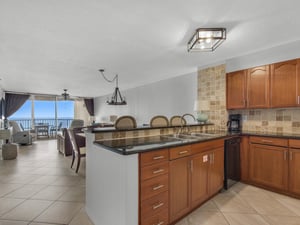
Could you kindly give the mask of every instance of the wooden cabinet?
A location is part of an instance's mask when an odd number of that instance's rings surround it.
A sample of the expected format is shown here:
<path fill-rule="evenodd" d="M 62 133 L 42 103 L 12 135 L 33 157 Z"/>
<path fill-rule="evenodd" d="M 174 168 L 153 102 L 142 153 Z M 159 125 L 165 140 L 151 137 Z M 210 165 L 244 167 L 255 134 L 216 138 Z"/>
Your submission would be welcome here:
<path fill-rule="evenodd" d="M 218 148 L 213 150 L 209 152 L 209 169 L 208 173 L 209 173 L 208 185 L 209 195 L 211 196 L 218 192 L 223 186 L 224 182 L 224 147 L 220 147 Z"/>
<path fill-rule="evenodd" d="M 294 194 L 300 195 L 300 178 L 299 180 L 300 174 L 300 140 L 296 140 L 290 139 L 289 142 L 289 187 L 289 191 L 293 193 Z"/>
<path fill-rule="evenodd" d="M 246 70 L 240 70 L 242 71 L 237 71 L 229 73 L 227 73 L 226 78 L 226 83 L 227 109 L 241 109 L 246 108 L 246 80 L 247 74 Z"/>
<path fill-rule="evenodd" d="M 190 158 L 188 157 L 183 157 L 185 158 L 180 158 L 170 162 L 170 222 L 174 221 L 178 219 L 189 212 L 190 208 L 189 200 L 190 176 Z M 169 150 L 172 151 L 172 149 Z"/>
<path fill-rule="evenodd" d="M 207 185 L 208 180 L 209 160 L 208 155 L 205 151 L 205 153 L 199 153 L 193 156 L 191 160 L 191 206 L 192 208 L 198 205 L 207 199 L 209 194 L 208 190 L 208 183 Z"/>
<path fill-rule="evenodd" d="M 300 179 L 299 181 L 300 173 L 300 140 L 295 139 L 275 138 L 266 137 L 250 136 L 249 139 L 249 148 L 248 153 L 245 154 L 244 161 L 245 165 L 249 164 L 249 179 L 247 179 L 247 174 L 243 180 L 255 184 L 283 193 L 294 196 L 300 196 Z M 246 144 L 246 138 L 245 140 L 245 146 Z M 242 173 L 243 175 L 243 168 Z"/>
<path fill-rule="evenodd" d="M 299 59 L 297 60 L 291 60 L 283 62 L 276 63 L 271 65 L 271 85 L 270 83 L 271 91 L 271 107 L 292 107 L 300 105 L 300 77 L 299 67 L 300 63 Z"/>
<path fill-rule="evenodd" d="M 287 190 L 288 188 L 288 144 L 286 139 L 282 139 L 259 137 L 250 137 L 249 162 L 249 174 L 250 180 L 263 185 L 274 188 L 282 190 Z"/>
<path fill-rule="evenodd" d="M 226 82 L 227 86 L 227 109 L 232 109 L 255 108 L 269 108 L 269 86 L 270 68 L 269 64 L 264 66 L 259 66 L 254 68 L 228 73 Z"/>
<path fill-rule="evenodd" d="M 269 65 L 264 65 L 266 66 L 261 66 L 253 68 L 247 70 L 247 89 L 246 87 L 247 97 L 246 102 L 247 104 L 247 108 L 268 108 L 269 106 L 269 99 L 270 99 L 269 95 L 270 91 L 269 87 L 270 67 Z"/>
<path fill-rule="evenodd" d="M 169 201 L 169 162 L 168 149 L 163 149 L 161 150 L 153 151 L 140 154 L 140 224 L 143 225 L 164 224 L 168 224 L 168 220 L 169 214 L 168 215 Z"/>
<path fill-rule="evenodd" d="M 170 148 L 170 156 L 183 151 L 187 151 L 190 155 L 181 154 L 181 157 L 171 158 L 169 171 L 170 175 L 170 184 L 169 188 L 170 196 L 170 222 L 174 222 L 202 203 L 207 199 L 218 192 L 223 187 L 224 171 L 224 139 L 218 139 L 220 140 L 209 141 L 188 146 L 184 146 L 186 149 Z"/>

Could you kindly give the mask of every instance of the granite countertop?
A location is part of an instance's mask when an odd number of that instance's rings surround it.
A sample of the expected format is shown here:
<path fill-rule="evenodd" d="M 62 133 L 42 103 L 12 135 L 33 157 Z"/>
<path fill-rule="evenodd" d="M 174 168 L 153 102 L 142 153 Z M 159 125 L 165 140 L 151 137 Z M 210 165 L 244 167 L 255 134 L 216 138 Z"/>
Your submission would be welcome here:
<path fill-rule="evenodd" d="M 189 144 L 208 141 L 208 140 L 212 140 L 221 138 L 232 137 L 226 132 L 215 133 L 201 137 L 197 137 L 185 138 L 175 137 L 172 135 L 161 135 L 141 137 L 127 138 L 94 141 L 94 144 L 100 145 L 102 147 L 109 150 L 116 152 L 120 154 L 126 155 L 149 151 L 163 148 L 179 146 Z"/>
<path fill-rule="evenodd" d="M 150 127 L 150 125 L 148 124 L 142 124 L 144 125 L 140 125 L 133 129 L 132 128 L 128 129 L 114 129 L 116 128 L 112 126 L 104 127 L 90 127 L 86 129 L 85 128 L 85 132 L 92 133 L 111 132 L 128 131 L 142 130 L 151 129 L 161 129 L 165 128 L 182 127 L 180 126 L 176 126 L 158 127 Z M 215 125 L 212 123 L 206 122 L 208 123 L 195 123 L 184 125 L 184 127 L 189 126 L 200 126 Z"/>
<path fill-rule="evenodd" d="M 254 136 L 270 137 L 279 138 L 285 138 L 300 139 L 300 134 L 293 134 L 270 132 L 257 132 L 249 131 L 237 132 L 233 133 L 221 131 L 216 131 L 212 133 L 208 133 L 200 137 L 188 138 L 184 138 L 176 137 L 176 135 L 162 135 L 141 137 L 127 138 L 94 141 L 94 144 L 100 145 L 102 147 L 120 154 L 125 155 L 133 154 L 143 152 L 164 148 L 173 147 L 184 145 L 197 143 L 222 138 L 230 138 L 236 136 L 245 136 L 249 135 Z"/>

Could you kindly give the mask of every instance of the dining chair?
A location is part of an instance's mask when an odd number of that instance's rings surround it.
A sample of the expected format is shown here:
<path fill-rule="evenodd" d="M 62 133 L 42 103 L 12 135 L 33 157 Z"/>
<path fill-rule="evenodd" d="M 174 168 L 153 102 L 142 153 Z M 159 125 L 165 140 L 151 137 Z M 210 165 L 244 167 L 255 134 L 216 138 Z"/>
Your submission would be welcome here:
<path fill-rule="evenodd" d="M 186 125 L 186 121 L 183 117 L 182 119 L 182 116 L 176 115 L 174 117 L 173 115 L 170 119 L 170 125 L 173 126 L 179 126 Z"/>
<path fill-rule="evenodd" d="M 72 168 L 76 157 L 77 159 L 76 173 L 78 173 L 79 167 L 80 167 L 81 157 L 86 157 L 86 149 L 85 144 L 84 142 L 84 146 L 79 145 L 75 136 L 77 134 L 75 134 L 73 129 L 67 129 L 67 132 L 70 139 L 72 151 L 72 159 L 71 168 Z"/>
<path fill-rule="evenodd" d="M 125 129 L 129 129 L 136 128 L 137 125 L 136 122 L 135 118 L 131 116 L 127 115 L 126 116 L 122 116 L 118 118 L 116 119 L 118 120 L 116 120 L 114 125 L 116 129 L 120 130 Z"/>
<path fill-rule="evenodd" d="M 150 127 L 165 127 L 169 126 L 169 122 L 168 118 L 162 115 L 156 115 L 158 116 L 154 116 L 150 121 Z"/>

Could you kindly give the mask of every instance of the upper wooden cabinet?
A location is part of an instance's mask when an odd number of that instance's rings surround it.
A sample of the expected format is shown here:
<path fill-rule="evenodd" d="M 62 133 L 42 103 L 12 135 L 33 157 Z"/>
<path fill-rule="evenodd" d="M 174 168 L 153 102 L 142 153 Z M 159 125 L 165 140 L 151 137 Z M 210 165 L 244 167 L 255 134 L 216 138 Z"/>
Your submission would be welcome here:
<path fill-rule="evenodd" d="M 227 105 L 227 109 L 241 109 L 246 107 L 246 70 L 240 70 L 242 71 L 237 71 L 229 73 L 227 73 L 226 79 Z"/>
<path fill-rule="evenodd" d="M 300 105 L 300 75 L 299 69 L 300 63 L 300 59 L 296 60 L 291 60 L 283 62 L 277 63 L 271 65 L 271 107 L 294 107 Z"/>
<path fill-rule="evenodd" d="M 269 86 L 270 68 L 269 64 L 264 66 L 261 66 L 245 70 L 233 72 L 227 74 L 227 109 L 232 109 L 255 108 L 265 108 L 269 107 Z"/>
<path fill-rule="evenodd" d="M 266 66 L 261 66 L 253 68 L 247 70 L 247 100 L 246 100 L 248 109 L 249 108 L 265 108 L 269 107 L 269 84 L 270 70 L 270 66 L 268 65 L 264 65 Z"/>

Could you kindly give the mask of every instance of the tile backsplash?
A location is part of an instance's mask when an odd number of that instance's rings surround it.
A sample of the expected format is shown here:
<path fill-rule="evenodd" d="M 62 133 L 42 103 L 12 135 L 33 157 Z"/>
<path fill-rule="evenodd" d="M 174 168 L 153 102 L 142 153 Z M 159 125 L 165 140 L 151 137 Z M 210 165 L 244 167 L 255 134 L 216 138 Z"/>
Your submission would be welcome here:
<path fill-rule="evenodd" d="M 300 108 L 286 108 L 284 109 L 268 109 L 246 110 L 232 110 L 228 112 L 231 114 L 241 113 L 243 119 L 242 124 L 242 129 L 248 131 L 271 132 L 296 134 L 300 134 Z"/>

